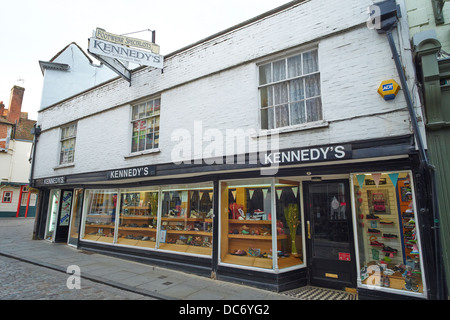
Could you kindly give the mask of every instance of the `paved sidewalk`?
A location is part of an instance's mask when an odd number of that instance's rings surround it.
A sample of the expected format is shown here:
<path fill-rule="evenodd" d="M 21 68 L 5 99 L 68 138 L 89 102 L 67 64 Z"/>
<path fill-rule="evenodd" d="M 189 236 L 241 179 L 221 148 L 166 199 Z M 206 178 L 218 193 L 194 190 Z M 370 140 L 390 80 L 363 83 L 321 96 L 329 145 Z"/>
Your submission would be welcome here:
<path fill-rule="evenodd" d="M 0 259 L 4 256 L 17 259 L 56 270 L 66 273 L 68 266 L 75 265 L 79 266 L 81 271 L 81 285 L 83 285 L 83 278 L 159 299 L 168 300 L 300 300 L 294 297 L 268 291 L 199 276 L 154 266 L 93 253 L 84 252 L 63 244 L 54 244 L 44 240 L 32 240 L 32 232 L 34 224 L 34 218 L 0 218 Z"/>

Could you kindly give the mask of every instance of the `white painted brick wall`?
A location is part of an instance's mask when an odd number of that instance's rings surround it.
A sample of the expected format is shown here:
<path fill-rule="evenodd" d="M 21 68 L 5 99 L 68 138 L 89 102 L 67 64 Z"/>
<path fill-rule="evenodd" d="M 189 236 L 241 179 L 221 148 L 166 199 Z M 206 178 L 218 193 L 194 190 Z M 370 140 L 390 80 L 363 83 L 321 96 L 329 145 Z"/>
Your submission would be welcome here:
<path fill-rule="evenodd" d="M 120 79 L 40 112 L 38 121 L 44 131 L 39 139 L 35 170 L 35 178 L 160 163 L 170 163 L 175 142 L 171 141 L 171 135 L 177 129 L 184 128 L 192 132 L 195 120 L 203 123 L 203 132 L 209 129 L 218 129 L 225 135 L 226 129 L 258 129 L 259 125 L 257 63 L 285 50 L 312 43 L 319 46 L 319 58 L 322 86 L 322 96 L 324 120 L 329 121 L 329 126 L 324 128 L 280 134 L 280 148 L 286 148 L 338 143 L 399 135 L 411 133 L 404 99 L 401 92 L 394 101 L 386 102 L 378 95 L 377 90 L 382 80 L 397 79 L 395 67 L 386 38 L 362 25 L 367 17 L 365 10 L 372 1 L 336 0 L 313 0 L 303 4 L 233 31 L 166 58 L 164 71 L 144 69 L 134 73 L 131 86 L 125 81 Z M 161 93 L 160 152 L 137 157 L 125 158 L 129 153 L 131 134 L 130 116 L 132 103 L 141 98 Z M 57 164 L 60 132 L 59 126 L 79 119 L 74 167 L 53 170 Z M 347 31 L 330 36 L 326 35 L 343 30 Z M 384 112 L 391 112 L 384 115 L 371 115 Z"/>

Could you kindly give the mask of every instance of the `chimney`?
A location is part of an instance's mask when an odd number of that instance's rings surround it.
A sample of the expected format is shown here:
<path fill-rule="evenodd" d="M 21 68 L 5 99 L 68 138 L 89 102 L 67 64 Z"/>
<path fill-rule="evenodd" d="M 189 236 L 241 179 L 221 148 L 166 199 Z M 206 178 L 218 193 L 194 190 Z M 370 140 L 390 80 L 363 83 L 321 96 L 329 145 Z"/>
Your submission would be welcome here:
<path fill-rule="evenodd" d="M 2 117 L 4 112 L 5 106 L 3 103 L 3 101 L 0 101 L 0 117 Z"/>
<path fill-rule="evenodd" d="M 17 122 L 18 123 L 20 118 L 22 103 L 25 89 L 21 87 L 17 86 L 14 86 L 11 90 L 11 91 L 8 114 L 7 116 L 7 120 L 13 123 Z"/>

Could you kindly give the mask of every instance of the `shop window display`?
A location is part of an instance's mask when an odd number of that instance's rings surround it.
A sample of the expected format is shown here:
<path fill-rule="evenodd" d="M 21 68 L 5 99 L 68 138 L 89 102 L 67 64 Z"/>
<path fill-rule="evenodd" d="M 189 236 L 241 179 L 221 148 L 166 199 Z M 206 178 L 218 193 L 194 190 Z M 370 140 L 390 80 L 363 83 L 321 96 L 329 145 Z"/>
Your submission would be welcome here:
<path fill-rule="evenodd" d="M 153 187 L 113 190 L 87 190 L 85 196 L 84 212 L 81 239 L 119 245 L 139 247 L 145 249 L 161 249 L 190 254 L 205 255 L 212 255 L 213 189 L 213 185 L 209 184 L 192 184 L 180 186 L 161 187 L 157 186 Z M 116 210 L 118 210 L 118 214 L 116 222 Z"/>
<path fill-rule="evenodd" d="M 411 292 L 412 293 L 423 294 L 424 288 L 421 265 L 420 245 L 417 231 L 415 227 L 416 221 L 414 199 L 411 176 L 408 172 L 357 174 L 352 177 L 354 189 L 356 215 L 359 245 L 360 267 L 360 284 L 369 287 L 380 287 Z"/>
<path fill-rule="evenodd" d="M 276 222 L 277 232 L 277 265 L 279 269 L 285 268 L 302 264 L 303 262 L 302 250 L 301 215 L 299 203 L 300 203 L 300 190 L 299 183 L 285 180 L 277 179 L 275 185 L 276 209 L 276 214 L 277 218 Z"/>
<path fill-rule="evenodd" d="M 162 201 L 161 230 L 159 236 L 159 249 L 175 251 L 179 252 L 204 255 L 212 255 L 212 249 L 213 196 L 213 189 L 212 184 L 201 185 L 171 186 L 162 188 Z"/>
<path fill-rule="evenodd" d="M 127 245 L 151 248 L 155 248 L 156 242 L 158 206 L 158 198 L 159 190 L 157 189 L 153 190 L 125 189 L 127 190 L 121 190 L 120 199 L 120 205 L 117 244 Z"/>
<path fill-rule="evenodd" d="M 302 264 L 302 249 L 300 229 L 299 190 L 298 183 L 279 183 L 273 185 L 274 179 L 260 179 L 253 181 L 230 181 L 221 183 L 221 262 L 257 268 L 272 269 L 276 268 L 281 269 Z M 277 195 L 274 198 L 272 189 Z"/>
<path fill-rule="evenodd" d="M 85 214 L 83 224 L 83 228 L 82 239 L 102 242 L 113 243 L 114 239 L 117 198 L 117 191 L 113 190 L 87 190 L 85 198 Z"/>
<path fill-rule="evenodd" d="M 58 215 L 59 204 L 60 200 L 60 195 L 61 191 L 58 189 L 54 189 L 56 190 L 51 190 L 50 194 L 48 212 L 47 224 L 46 228 L 45 239 L 48 240 L 53 241 L 54 232 L 55 232 Z"/>
<path fill-rule="evenodd" d="M 83 193 L 83 189 L 75 189 L 74 194 L 72 206 L 72 211 L 70 220 L 69 243 L 71 245 L 77 246 L 76 245 L 78 241 L 79 233 L 79 228 L 81 220 L 82 211 Z"/>

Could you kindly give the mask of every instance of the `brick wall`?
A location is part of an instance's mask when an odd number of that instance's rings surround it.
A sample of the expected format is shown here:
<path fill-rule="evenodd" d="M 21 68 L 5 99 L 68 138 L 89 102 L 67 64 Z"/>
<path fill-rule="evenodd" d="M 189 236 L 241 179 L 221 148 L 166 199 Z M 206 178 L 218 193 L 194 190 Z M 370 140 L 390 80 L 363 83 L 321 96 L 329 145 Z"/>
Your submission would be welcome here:
<path fill-rule="evenodd" d="M 9 105 L 7 120 L 13 123 L 17 122 L 18 123 L 20 118 L 21 112 L 22 103 L 25 89 L 21 87 L 17 86 L 13 86 L 11 90 L 10 100 Z"/>
<path fill-rule="evenodd" d="M 6 147 L 6 140 L 8 136 L 9 131 L 11 131 L 7 129 L 12 127 L 10 126 L 12 125 L 3 124 L 5 123 L 0 123 L 0 149 L 5 149 Z"/>

